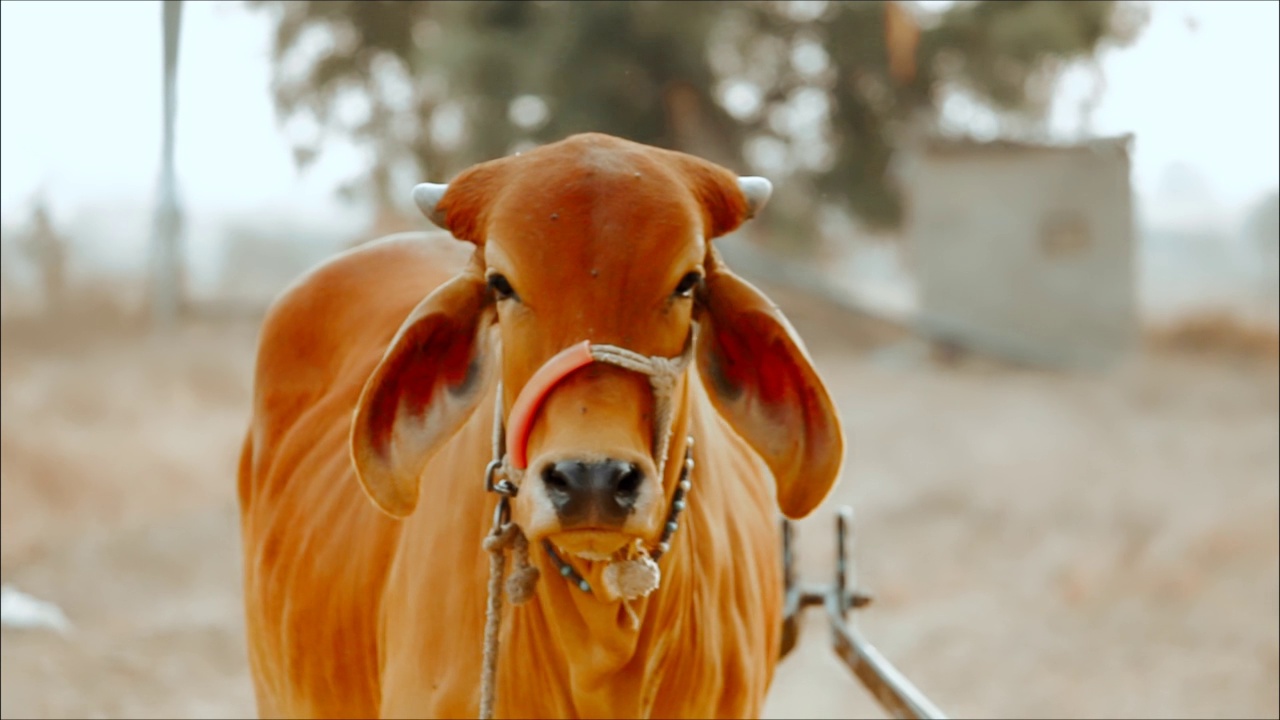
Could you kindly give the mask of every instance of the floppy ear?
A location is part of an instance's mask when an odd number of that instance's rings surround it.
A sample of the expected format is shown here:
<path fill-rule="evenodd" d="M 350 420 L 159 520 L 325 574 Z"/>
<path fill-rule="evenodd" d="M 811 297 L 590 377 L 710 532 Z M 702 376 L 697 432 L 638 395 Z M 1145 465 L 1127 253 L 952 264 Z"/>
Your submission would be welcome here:
<path fill-rule="evenodd" d="M 786 516 L 796 519 L 806 516 L 822 502 L 836 481 L 843 463 L 844 445 L 842 430 L 831 400 L 802 343 L 789 322 L 766 296 L 723 266 L 712 251 L 701 300 L 701 318 L 696 360 L 713 404 L 743 438 L 762 455 L 775 477 L 779 507 Z"/>
<path fill-rule="evenodd" d="M 469 418 L 488 383 L 484 381 L 495 365 L 488 339 L 494 313 L 483 277 L 468 271 L 436 289 L 412 311 L 397 333 L 383 357 L 367 381 L 358 400 L 350 436 L 350 450 L 359 481 L 370 498 L 381 510 L 395 517 L 408 516 L 415 508 L 419 491 L 419 475 L 432 454 Z"/>

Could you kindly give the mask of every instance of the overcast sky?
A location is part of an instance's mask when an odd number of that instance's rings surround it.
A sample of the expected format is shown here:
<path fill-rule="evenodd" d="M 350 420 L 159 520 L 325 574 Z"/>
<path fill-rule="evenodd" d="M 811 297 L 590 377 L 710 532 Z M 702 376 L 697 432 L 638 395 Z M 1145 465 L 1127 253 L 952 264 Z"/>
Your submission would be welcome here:
<path fill-rule="evenodd" d="M 85 203 L 131 203 L 152 197 L 160 143 L 160 2 L 5 2 L 0 19 L 0 210 L 6 222 L 20 220 L 34 191 L 42 187 L 55 194 L 54 211 L 60 216 Z M 1151 22 L 1134 46 L 1105 55 L 1106 94 L 1093 119 L 1097 134 L 1137 133 L 1133 183 L 1140 199 L 1152 199 L 1171 167 L 1184 162 L 1204 176 L 1213 195 L 1229 206 L 1246 204 L 1277 185 L 1280 123 L 1277 2 L 1155 2 Z M 177 162 L 184 198 L 191 209 L 211 212 L 324 207 L 335 184 L 359 167 L 350 152 L 332 152 L 301 180 L 277 128 L 269 98 L 269 17 L 226 1 L 186 3 L 180 61 Z M 1088 87 L 1067 82 L 1054 126 L 1071 131 L 1077 118 L 1072 100 Z"/>

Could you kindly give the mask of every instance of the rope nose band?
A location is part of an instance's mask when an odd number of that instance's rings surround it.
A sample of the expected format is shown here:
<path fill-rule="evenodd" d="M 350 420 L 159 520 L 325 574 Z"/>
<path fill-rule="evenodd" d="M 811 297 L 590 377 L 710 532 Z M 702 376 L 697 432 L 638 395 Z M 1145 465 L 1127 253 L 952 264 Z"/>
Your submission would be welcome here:
<path fill-rule="evenodd" d="M 596 361 L 648 375 L 655 397 L 653 449 L 660 467 L 665 459 L 673 405 L 671 396 L 677 378 L 691 361 L 696 325 L 691 331 L 684 351 L 677 357 L 647 356 L 625 348 L 606 344 L 593 344 L 585 340 L 570 346 L 556 354 L 534 373 L 515 400 L 506 426 L 505 443 L 509 467 L 519 472 L 527 468 L 527 443 L 536 414 L 554 387 L 575 371 Z"/>

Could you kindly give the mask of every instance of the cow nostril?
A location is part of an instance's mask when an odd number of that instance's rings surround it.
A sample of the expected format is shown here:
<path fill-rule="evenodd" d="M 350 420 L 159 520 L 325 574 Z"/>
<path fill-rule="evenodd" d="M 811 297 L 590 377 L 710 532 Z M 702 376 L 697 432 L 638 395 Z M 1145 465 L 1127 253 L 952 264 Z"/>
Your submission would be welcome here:
<path fill-rule="evenodd" d="M 539 474 L 546 496 L 562 519 L 584 517 L 599 513 L 601 518 L 609 522 L 620 522 L 631 512 L 639 497 L 646 476 L 641 469 L 632 463 L 609 459 L 591 462 L 568 460 L 553 463 L 544 467 Z"/>
<path fill-rule="evenodd" d="M 643 477 L 641 471 L 634 466 L 629 466 L 628 468 L 619 479 L 615 487 L 615 495 L 621 499 L 633 499 L 638 493 Z"/>
<path fill-rule="evenodd" d="M 549 490 L 565 493 L 569 492 L 571 484 L 570 480 L 558 464 L 547 467 L 543 473 L 543 482 Z"/>

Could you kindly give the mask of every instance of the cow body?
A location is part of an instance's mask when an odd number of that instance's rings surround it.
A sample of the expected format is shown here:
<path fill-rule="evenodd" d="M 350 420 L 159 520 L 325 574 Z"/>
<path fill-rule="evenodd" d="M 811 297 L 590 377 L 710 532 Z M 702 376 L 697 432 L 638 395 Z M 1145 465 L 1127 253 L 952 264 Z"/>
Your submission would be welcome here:
<path fill-rule="evenodd" d="M 405 233 L 350 250 L 309 273 L 282 294 L 269 311 L 260 334 L 252 422 L 242 453 L 239 478 L 248 641 L 259 712 L 262 717 L 476 717 L 479 701 L 489 557 L 481 543 L 491 527 L 497 497 L 484 487 L 500 374 L 494 372 L 456 383 L 473 399 L 417 471 L 417 496 L 407 512 L 392 512 L 374 489 L 357 450 L 353 458 L 347 439 L 378 425 L 357 411 L 400 345 L 415 308 L 477 262 L 480 250 L 445 233 Z M 659 589 L 627 604 L 582 591 L 564 580 L 536 542 L 530 558 L 542 574 L 531 601 L 503 609 L 494 714 L 499 717 L 751 717 L 759 715 L 778 657 L 782 595 L 774 478 L 765 456 L 728 421 L 700 373 L 690 371 L 675 391 L 675 429 L 695 438 L 691 493 L 670 550 L 662 557 Z M 605 563 L 577 560 L 576 567 L 596 586 Z M 555 434 L 538 430 L 532 442 L 553 443 Z M 604 378 L 622 388 L 626 377 Z M 566 411 L 549 402 L 546 414 Z"/>

